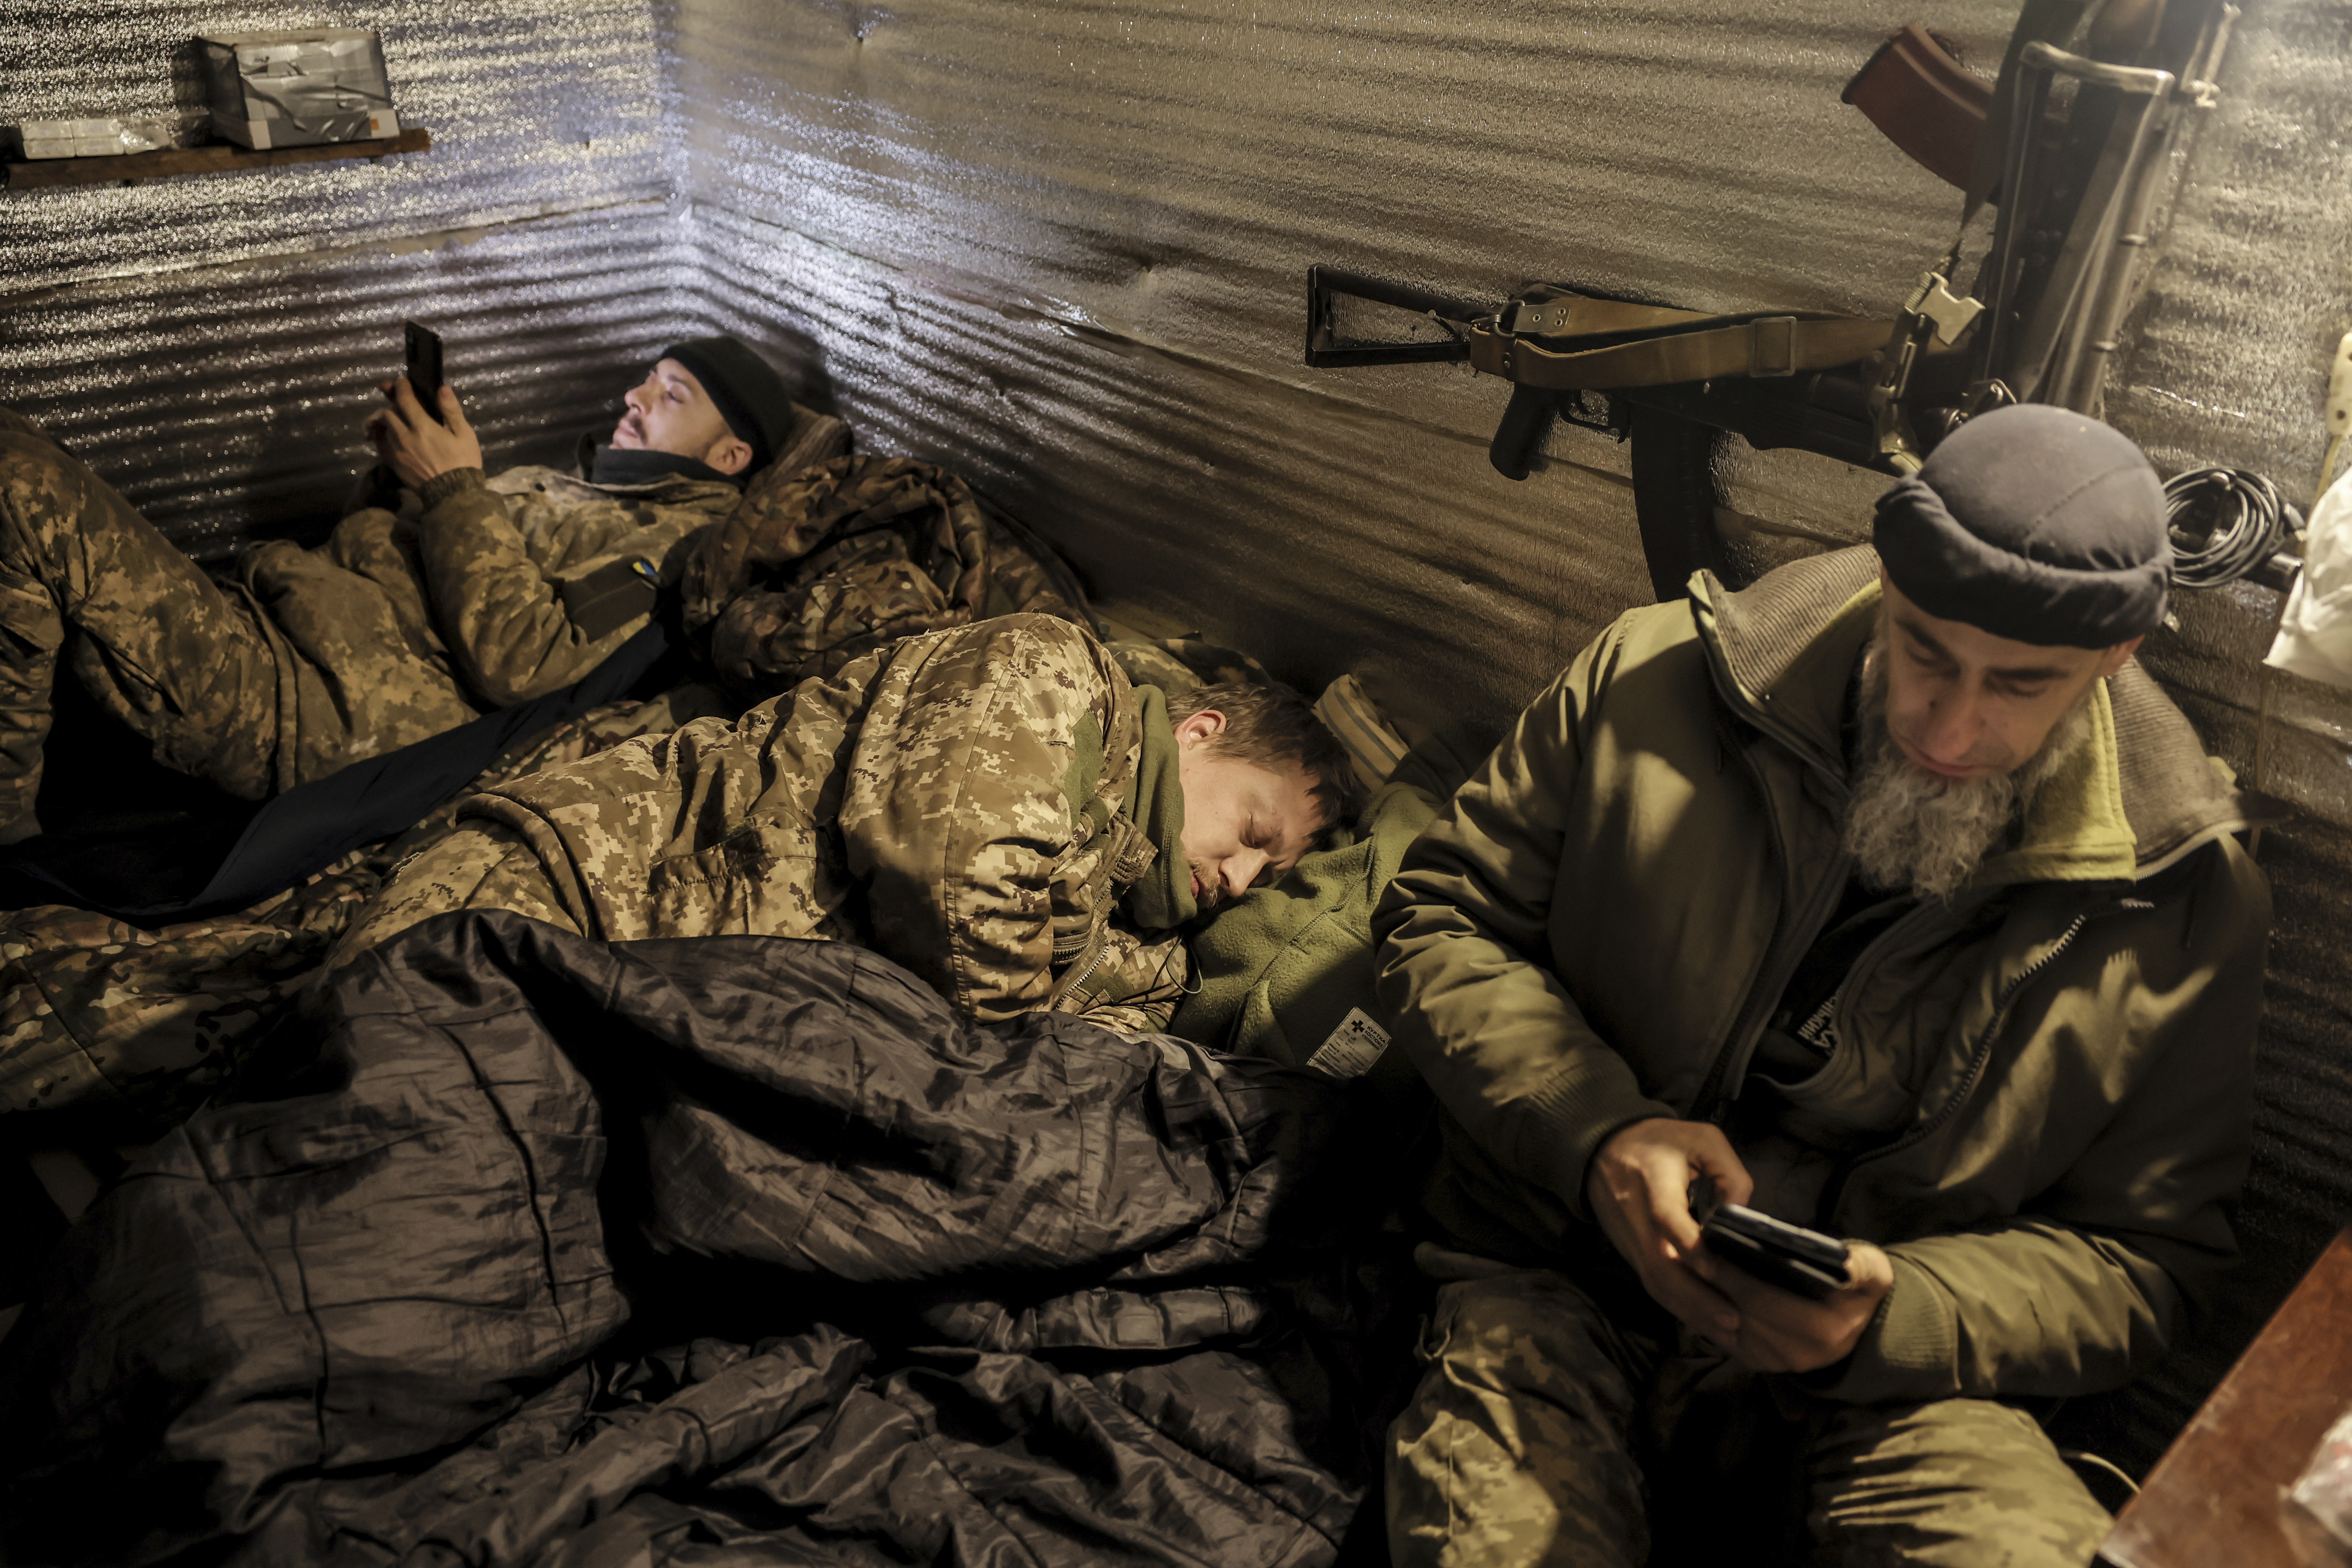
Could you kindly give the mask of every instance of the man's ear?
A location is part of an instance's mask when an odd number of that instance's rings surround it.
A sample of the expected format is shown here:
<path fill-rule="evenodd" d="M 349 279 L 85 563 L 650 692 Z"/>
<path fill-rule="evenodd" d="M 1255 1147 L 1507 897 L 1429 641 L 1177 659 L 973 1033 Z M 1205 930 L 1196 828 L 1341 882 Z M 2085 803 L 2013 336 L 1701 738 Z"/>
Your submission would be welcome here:
<path fill-rule="evenodd" d="M 1220 711 L 1213 710 L 1202 710 L 1189 715 L 1172 727 L 1172 732 L 1180 746 L 1196 744 L 1213 739 L 1221 734 L 1226 727 L 1226 717 Z"/>
<path fill-rule="evenodd" d="M 2144 638 L 2136 637 L 2125 642 L 2111 646 L 2102 656 L 2097 669 L 2097 675 L 2102 678 L 2111 677 L 2118 672 L 2131 658 Z"/>
<path fill-rule="evenodd" d="M 720 473 L 732 476 L 742 473 L 750 465 L 754 451 L 748 443 L 730 432 L 718 439 L 701 459 L 706 465 Z"/>

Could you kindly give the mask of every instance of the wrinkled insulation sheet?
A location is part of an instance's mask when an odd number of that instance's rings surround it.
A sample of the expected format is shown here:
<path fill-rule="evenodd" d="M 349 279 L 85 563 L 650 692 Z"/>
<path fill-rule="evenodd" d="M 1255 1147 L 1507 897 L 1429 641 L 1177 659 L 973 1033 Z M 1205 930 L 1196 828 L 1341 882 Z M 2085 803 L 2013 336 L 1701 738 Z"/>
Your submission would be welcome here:
<path fill-rule="evenodd" d="M 656 26 L 641 0 L 420 0 L 370 16 L 279 5 L 204 4 L 192 0 L 15 0 L 0 9 L 0 119 L 164 116 L 202 107 L 191 41 L 198 33 L 357 23 L 381 29 L 398 112 L 435 135 L 430 153 L 144 183 L 0 194 L 0 397 L 51 426 L 185 548 L 205 559 L 222 555 L 242 538 L 316 529 L 331 520 L 365 456 L 359 428 L 375 396 L 370 383 L 400 369 L 401 321 L 410 316 L 439 325 L 450 342 L 450 376 L 468 392 L 494 462 L 560 458 L 656 340 L 673 331 L 686 261 L 663 205 L 670 189 Z"/>
<path fill-rule="evenodd" d="M 404 315 L 438 323 L 495 462 L 554 458 L 601 416 L 642 354 L 677 331 L 727 328 L 761 342 L 878 449 L 946 461 L 1052 535 L 1110 598 L 1253 648 L 1302 684 L 1355 668 L 1408 718 L 1503 720 L 1619 609 L 1647 595 L 1621 447 L 1564 429 L 1529 481 L 1502 481 L 1484 456 L 1503 391 L 1447 366 L 1315 373 L 1299 364 L 1304 268 L 1323 260 L 1490 299 L 1537 277 L 1700 307 L 1889 311 L 1949 238 L 1958 200 L 1836 100 L 1843 82 L 1888 32 L 1919 18 L 1990 66 L 2015 13 L 2002 3 L 1498 4 L 1341 12 L 1294 1 L 881 6 L 803 0 L 418 3 L 379 16 L 187 4 L 20 0 L 0 17 L 0 119 L 166 110 L 189 92 L 182 40 L 200 29 L 354 21 L 381 26 L 398 106 L 436 138 L 430 156 L 0 199 L 0 395 L 53 424 L 185 545 L 209 556 L 251 535 L 317 529 L 357 465 L 365 381 L 394 367 Z M 2352 15 L 2318 0 L 2248 5 L 2213 112 L 2194 131 L 2109 406 L 2168 470 L 2210 460 L 2253 467 L 2306 495 L 2316 478 L 2325 355 L 2352 320 L 2352 109 L 2339 87 Z M 2284 677 L 2273 683 L 2264 781 L 2303 814 L 2263 847 L 2279 899 L 2246 1286 L 2205 1342 L 2129 1403 L 2093 1413 L 2126 1458 L 2149 1458 L 2347 1212 L 2352 1002 L 2340 959 L 2352 910 L 2352 702 Z M 2193 596 L 2147 655 L 2219 752 L 2245 770 L 2273 595 L 2244 588 Z M 1856 538 L 1880 480 L 1801 454 L 1744 454 L 1727 467 L 1732 509 L 1790 537 Z"/>

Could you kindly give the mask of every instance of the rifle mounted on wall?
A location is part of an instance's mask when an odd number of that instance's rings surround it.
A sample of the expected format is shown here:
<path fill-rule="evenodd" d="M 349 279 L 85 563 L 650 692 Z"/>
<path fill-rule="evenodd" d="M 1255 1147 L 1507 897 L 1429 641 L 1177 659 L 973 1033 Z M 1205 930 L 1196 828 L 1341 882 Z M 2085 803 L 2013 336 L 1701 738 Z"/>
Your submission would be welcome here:
<path fill-rule="evenodd" d="M 1636 510 L 1659 597 L 1676 595 L 1698 565 L 1735 578 L 1714 522 L 1721 499 L 1710 470 L 1723 432 L 1760 449 L 1796 447 L 1895 475 L 1914 470 L 1937 440 L 1970 416 L 2013 402 L 2042 402 L 2099 414 L 2105 374 L 2136 287 L 2169 153 L 2191 111 L 2213 105 L 2213 78 L 2238 7 L 2207 0 L 2027 0 L 1995 82 L 1971 79 L 1932 36 L 1914 24 L 1887 41 L 1843 93 L 1903 149 L 1965 191 L 1960 236 L 1986 202 L 1999 208 L 1990 247 L 1967 291 L 1957 289 L 1962 238 L 1925 271 L 1891 321 L 1794 310 L 1710 314 L 1551 284 L 1533 285 L 1492 306 L 1322 265 L 1309 268 L 1306 360 L 1313 367 L 1459 362 L 1513 384 L 1489 456 L 1506 478 L 1523 479 L 1555 419 L 1632 438 Z M 1345 297 L 1415 313 L 1445 331 L 1444 341 L 1363 342 L 1340 336 L 1336 311 Z M 1965 154 L 1953 146 L 1955 132 L 1976 132 Z"/>

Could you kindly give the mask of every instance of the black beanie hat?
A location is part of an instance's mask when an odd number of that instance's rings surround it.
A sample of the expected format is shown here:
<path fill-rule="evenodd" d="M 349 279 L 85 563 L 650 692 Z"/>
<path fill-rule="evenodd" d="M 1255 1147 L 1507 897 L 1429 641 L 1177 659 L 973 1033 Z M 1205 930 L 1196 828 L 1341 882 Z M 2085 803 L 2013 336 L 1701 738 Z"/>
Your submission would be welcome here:
<path fill-rule="evenodd" d="M 790 389 L 781 375 L 760 355 L 730 334 L 689 339 L 667 347 L 658 358 L 673 360 L 688 370 L 709 396 L 731 432 L 752 447 L 752 459 L 744 471 L 747 475 L 768 463 L 795 422 Z"/>
<path fill-rule="evenodd" d="M 2172 559 L 2162 486 L 2145 457 L 2126 437 L 2088 416 L 2049 405 L 2021 405 L 1992 411 L 1962 424 L 1940 443 L 1917 472 L 1897 481 L 1877 502 L 1874 543 L 1895 586 L 1928 614 L 2020 642 L 2102 649 L 2150 631 L 2163 621 Z"/>

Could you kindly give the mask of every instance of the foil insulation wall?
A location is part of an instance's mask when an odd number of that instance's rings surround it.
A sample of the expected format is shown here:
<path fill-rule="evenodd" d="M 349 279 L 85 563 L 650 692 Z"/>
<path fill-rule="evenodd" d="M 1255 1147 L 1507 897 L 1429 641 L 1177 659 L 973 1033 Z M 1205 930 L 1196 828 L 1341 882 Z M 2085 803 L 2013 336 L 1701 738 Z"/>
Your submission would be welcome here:
<path fill-rule="evenodd" d="M 1381 698 L 1416 719 L 1507 715 L 1621 608 L 1647 597 L 1622 448 L 1581 430 L 1555 436 L 1546 470 L 1513 486 L 1485 461 L 1503 389 L 1444 366 L 1310 373 L 1299 362 L 1305 268 L 1326 261 L 1488 300 L 1538 278 L 1717 310 L 1782 306 L 1888 313 L 1950 238 L 1959 200 L 1838 100 L 1843 83 L 1895 26 L 1923 18 L 1990 68 L 2015 18 L 2014 5 L 1783 3 L 1449 6 L 1434 12 L 1213 0 L 1150 6 L 677 0 L 673 50 L 707 321 L 758 333 L 831 386 L 869 447 L 912 452 L 959 467 L 1057 540 L 1110 597 L 1248 646 L 1302 683 L 1360 668 Z M 2223 72 L 2221 105 L 2189 133 L 2179 188 L 2109 405 L 2168 470 L 2211 460 L 2251 466 L 2306 494 L 2316 474 L 2321 365 L 2352 317 L 2338 251 L 2352 207 L 2340 8 L 2304 0 L 2251 7 Z M 2352 780 L 2341 694 L 2279 679 L 2264 780 L 2305 814 L 2263 847 L 2280 903 L 2243 1281 L 2203 1340 L 2129 1400 L 2088 1407 L 2082 1425 L 2120 1457 L 2149 1461 L 2352 1206 L 2352 1182 L 2326 1152 L 2352 1113 L 2344 1052 L 2352 1002 L 2339 963 L 2352 889 Z M 2219 752 L 2245 771 L 2274 595 L 2242 589 L 2192 596 L 2147 655 Z M 1756 528 L 1809 542 L 1860 539 L 1881 479 L 1805 454 L 1765 453 L 1728 464 L 1729 504 Z"/>
<path fill-rule="evenodd" d="M 171 0 L 15 0 L 0 16 L 0 120 L 169 111 L 190 93 L 184 42 L 199 30 L 330 24 L 380 26 L 398 108 L 436 139 L 429 156 L 0 197 L 0 395 L 58 428 L 177 539 L 200 553 L 332 520 L 375 377 L 395 367 L 403 316 L 439 324 L 494 463 L 558 457 L 650 346 L 688 329 L 741 331 L 852 419 L 866 447 L 948 462 L 1055 538 L 1118 606 L 1245 646 L 1302 684 L 1355 668 L 1408 720 L 1502 721 L 1619 610 L 1649 597 L 1620 445 L 1564 428 L 1538 474 L 1514 486 L 1486 462 L 1503 389 L 1445 366 L 1312 373 L 1299 363 L 1305 268 L 1326 261 L 1485 299 L 1540 278 L 1700 307 L 1890 311 L 1949 240 L 1959 201 L 1837 100 L 1846 78 L 1901 23 L 1924 19 L 1990 68 L 2015 16 L 2014 0 L 1948 0 L 1930 15 L 1891 0 L 1528 4 L 1336 10 L 1296 0 L 867 4 L 848 0 L 424 0 L 371 14 Z M 2352 108 L 2340 89 L 2352 16 L 2322 0 L 2257 0 L 2240 25 L 2214 109 L 2179 157 L 2181 183 L 2110 392 L 2111 415 L 2168 468 L 2225 460 L 2311 489 L 2325 353 L 2352 320 L 2341 247 L 2352 226 Z M 2352 1205 L 2352 1179 L 2329 1152 L 2352 1118 L 2344 939 L 2352 926 L 2352 706 L 2338 693 L 2286 678 L 2272 682 L 2264 781 L 2303 814 L 2263 846 L 2278 899 L 2244 1281 L 2195 1351 L 2105 1417 L 2120 1458 L 2149 1458 Z M 2147 656 L 2222 757 L 2248 770 L 2273 595 L 2246 588 L 2190 596 Z M 1734 459 L 1729 503 L 1757 529 L 1812 542 L 1859 538 L 1880 479 L 1799 453 Z"/>
<path fill-rule="evenodd" d="M 656 24 L 643 0 L 422 2 L 357 15 L 295 5 L 217 5 L 182 0 L 15 0 L 0 11 L 0 123 L 39 118 L 159 115 L 200 106 L 192 45 L 196 34 L 338 24 L 379 28 L 398 112 L 436 137 L 430 153 L 111 185 L 0 194 L 0 398 L 47 424 L 192 553 L 214 557 L 253 533 L 306 533 L 328 526 L 365 454 L 359 433 L 378 378 L 399 370 L 403 318 L 436 324 L 448 340 L 449 369 L 499 462 L 560 457 L 579 428 L 615 408 L 622 382 L 669 331 L 688 263 L 663 205 L 670 188 Z"/>
<path fill-rule="evenodd" d="M 1436 15 L 1223 3 L 1139 9 L 945 4 L 919 10 L 682 0 L 676 48 L 695 202 L 835 247 L 843 268 L 899 277 L 893 313 L 856 326 L 862 360 L 949 299 L 993 310 L 1039 343 L 1042 396 L 1060 379 L 1113 440 L 1034 432 L 1024 470 L 1072 501 L 1071 515 L 1038 517 L 1116 598 L 1139 600 L 1267 648 L 1301 679 L 1325 679 L 1362 659 L 1397 667 L 1387 698 L 1502 718 L 1643 586 L 1618 447 L 1572 431 L 1557 439 L 1553 471 L 1516 488 L 1484 467 L 1501 392 L 1451 367 L 1310 373 L 1299 359 L 1306 266 L 1325 260 L 1494 300 L 1535 275 L 1721 309 L 1775 302 L 1832 310 L 1891 310 L 1958 212 L 1949 192 L 1885 143 L 1837 95 L 1854 68 L 1906 14 L 1895 5 L 1723 14 L 1705 6 L 1463 7 Z M 1163 395 L 1145 387 L 1180 363 L 1203 397 L 1259 435 L 1250 472 L 1175 487 L 1127 455 L 1160 438 Z M 994 466 L 1023 429 L 1025 390 L 945 404 L 949 423 L 903 436 L 954 464 Z M 858 410 L 876 439 L 900 440 L 896 412 L 929 375 L 893 378 Z M 971 361 L 953 381 L 985 386 L 998 347 L 941 326 L 938 349 Z M 711 285 L 762 274 L 741 226 Z M 1986 51 L 2006 36 L 1998 7 L 1977 6 Z M 1205 466 L 1231 456 L 1221 432 L 1193 459 Z"/>

